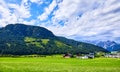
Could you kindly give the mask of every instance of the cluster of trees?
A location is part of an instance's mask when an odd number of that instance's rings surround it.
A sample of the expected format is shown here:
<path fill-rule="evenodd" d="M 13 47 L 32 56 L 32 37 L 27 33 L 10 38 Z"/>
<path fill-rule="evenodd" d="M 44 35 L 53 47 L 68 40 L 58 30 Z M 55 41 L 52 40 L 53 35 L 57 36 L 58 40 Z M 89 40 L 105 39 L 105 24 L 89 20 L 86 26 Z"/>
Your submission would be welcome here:
<path fill-rule="evenodd" d="M 60 40 L 55 39 L 53 40 L 54 39 L 49 39 L 49 40 L 45 45 L 42 41 L 42 39 L 37 39 L 34 41 L 29 42 L 25 42 L 25 40 L 24 40 L 25 38 L 21 38 L 21 40 L 19 39 L 20 40 L 16 40 L 17 38 L 13 40 L 11 40 L 7 39 L 9 40 L 4 39 L 6 40 L 1 39 L 4 41 L 0 41 L 0 54 L 9 54 L 18 55 L 22 55 L 37 54 L 41 54 L 45 55 L 50 54 L 61 54 L 70 53 L 74 54 L 81 53 L 86 53 L 98 51 L 102 51 L 104 52 L 105 50 L 96 46 L 95 46 L 88 44 L 80 43 L 79 45 L 79 42 L 77 46 L 76 43 L 74 45 L 74 41 L 72 45 L 68 42 L 68 43 L 60 41 Z"/>
<path fill-rule="evenodd" d="M 58 44 L 57 46 L 56 43 L 52 40 L 50 40 L 46 45 L 41 42 L 38 43 L 40 43 L 40 47 L 36 46 L 36 44 L 28 43 L 30 44 L 23 42 L 25 41 L 21 42 L 23 41 L 17 42 L 18 41 L 8 42 L 4 42 L 0 43 L 0 54 L 6 54 L 21 55 L 36 54 L 61 54 L 69 52 L 71 48 L 67 45 L 62 44 L 64 45 L 59 47 L 58 48 Z"/>

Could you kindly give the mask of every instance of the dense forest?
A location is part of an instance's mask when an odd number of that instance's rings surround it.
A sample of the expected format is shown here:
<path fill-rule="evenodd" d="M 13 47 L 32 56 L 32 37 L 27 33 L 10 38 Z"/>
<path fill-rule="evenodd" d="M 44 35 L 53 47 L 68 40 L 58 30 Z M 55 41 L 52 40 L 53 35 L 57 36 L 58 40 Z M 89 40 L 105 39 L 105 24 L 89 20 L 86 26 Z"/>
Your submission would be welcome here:
<path fill-rule="evenodd" d="M 0 29 L 0 52 L 1 56 L 3 54 L 22 55 L 37 54 L 49 55 L 52 54 L 59 54 L 70 53 L 74 54 L 81 53 L 98 52 L 100 51 L 103 52 L 108 52 L 108 51 L 100 47 L 90 44 L 76 41 L 62 37 L 55 36 L 52 32 L 42 27 L 37 26 L 33 26 L 21 24 L 10 24 L 5 27 L 1 28 Z"/>

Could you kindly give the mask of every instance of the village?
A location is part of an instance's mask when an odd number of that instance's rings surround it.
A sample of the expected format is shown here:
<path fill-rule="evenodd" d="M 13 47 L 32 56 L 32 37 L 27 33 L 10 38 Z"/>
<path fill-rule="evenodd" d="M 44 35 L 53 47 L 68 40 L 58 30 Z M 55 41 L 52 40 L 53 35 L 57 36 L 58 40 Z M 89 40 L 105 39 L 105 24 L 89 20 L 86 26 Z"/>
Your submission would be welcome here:
<path fill-rule="evenodd" d="M 63 58 L 74 58 L 87 59 L 92 59 L 100 57 L 109 58 L 120 58 L 120 52 L 114 51 L 110 53 L 97 52 L 97 53 L 81 54 L 73 55 L 69 53 L 63 55 Z"/>

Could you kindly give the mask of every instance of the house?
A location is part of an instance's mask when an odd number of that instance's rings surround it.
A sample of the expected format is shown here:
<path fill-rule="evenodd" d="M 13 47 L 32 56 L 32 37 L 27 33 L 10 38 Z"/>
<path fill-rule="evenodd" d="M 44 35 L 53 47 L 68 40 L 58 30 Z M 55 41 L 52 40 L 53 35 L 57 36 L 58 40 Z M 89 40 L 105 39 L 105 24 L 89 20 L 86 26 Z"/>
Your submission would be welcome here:
<path fill-rule="evenodd" d="M 66 58 L 71 58 L 72 56 L 72 54 L 68 53 L 66 54 L 64 54 L 63 57 Z"/>
<path fill-rule="evenodd" d="M 95 57 L 94 53 L 89 53 L 88 56 L 88 58 L 93 59 Z"/>
<path fill-rule="evenodd" d="M 84 59 L 88 59 L 88 55 L 78 54 L 77 53 L 76 58 Z"/>
<path fill-rule="evenodd" d="M 120 58 L 120 52 L 114 51 L 109 54 L 106 54 L 105 57 L 110 58 Z"/>
<path fill-rule="evenodd" d="M 82 59 L 88 59 L 88 55 L 86 55 L 84 56 L 79 57 Z"/>
<path fill-rule="evenodd" d="M 88 53 L 90 54 L 81 55 L 83 56 L 77 55 L 76 58 L 87 59 L 93 59 L 95 57 L 94 54 L 95 53 Z"/>
<path fill-rule="evenodd" d="M 81 54 L 77 54 L 76 57 L 77 58 L 81 58 L 82 55 Z"/>

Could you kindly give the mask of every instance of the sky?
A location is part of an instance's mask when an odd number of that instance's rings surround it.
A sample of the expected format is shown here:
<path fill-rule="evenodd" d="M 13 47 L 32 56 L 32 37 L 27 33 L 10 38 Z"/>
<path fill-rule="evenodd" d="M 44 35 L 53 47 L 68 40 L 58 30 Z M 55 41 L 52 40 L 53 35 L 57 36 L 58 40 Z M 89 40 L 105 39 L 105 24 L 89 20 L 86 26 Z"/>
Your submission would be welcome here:
<path fill-rule="evenodd" d="M 118 42 L 120 42 L 120 0 L 0 0 L 0 27 L 3 27 L 9 24 L 21 23 L 29 25 L 41 26 L 46 28 L 52 31 L 55 35 L 60 36 L 66 37 L 72 39 L 74 39 L 80 41 L 84 41 L 88 40 L 92 41 L 97 40 L 110 40 Z"/>

